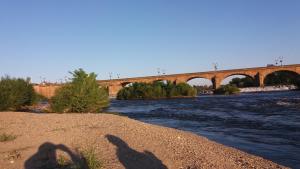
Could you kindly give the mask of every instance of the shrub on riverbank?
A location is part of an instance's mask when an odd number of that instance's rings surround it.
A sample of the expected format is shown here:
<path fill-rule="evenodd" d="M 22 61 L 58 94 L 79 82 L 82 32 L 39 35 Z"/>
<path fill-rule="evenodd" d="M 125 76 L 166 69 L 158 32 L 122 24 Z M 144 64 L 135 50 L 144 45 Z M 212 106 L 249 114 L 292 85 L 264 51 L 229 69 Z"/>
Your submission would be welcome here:
<path fill-rule="evenodd" d="M 240 93 L 240 89 L 234 85 L 227 84 L 229 85 L 223 85 L 219 88 L 214 91 L 214 94 L 227 95 L 236 94 Z"/>
<path fill-rule="evenodd" d="M 0 111 L 9 110 L 13 110 L 13 111 L 22 109 L 22 107 L 31 105 L 35 102 L 36 98 L 36 94 L 34 90 L 29 78 L 25 80 L 20 78 L 12 78 L 8 76 L 4 77 L 2 77 L 0 81 Z"/>
<path fill-rule="evenodd" d="M 186 83 L 181 83 L 176 85 L 170 82 L 165 83 L 161 82 L 155 82 L 150 84 L 146 83 L 134 83 L 130 86 L 124 88 L 119 91 L 117 95 L 117 99 L 121 100 L 140 99 L 159 99 L 164 98 L 183 97 L 192 97 L 196 96 L 197 92 L 197 90 L 191 86 Z"/>
<path fill-rule="evenodd" d="M 100 87 L 96 80 L 96 74 L 94 73 L 87 74 L 84 70 L 80 69 L 70 73 L 74 76 L 73 77 L 71 82 L 65 85 L 56 91 L 55 96 L 51 100 L 51 107 L 52 111 L 57 112 L 79 112 L 77 113 L 86 112 L 84 113 L 92 112 L 90 113 L 100 112 L 103 108 L 108 106 L 109 102 L 107 89 Z"/>
<path fill-rule="evenodd" d="M 213 86 L 211 85 L 207 85 L 199 86 L 201 85 L 197 86 L 194 86 L 194 87 L 197 91 L 197 95 L 204 94 L 208 94 L 212 92 L 213 90 Z"/>
<path fill-rule="evenodd" d="M 239 88 L 251 87 L 255 86 L 255 82 L 254 79 L 253 79 L 250 77 L 247 76 L 243 78 L 233 78 L 229 83 L 230 85 L 234 85 Z"/>

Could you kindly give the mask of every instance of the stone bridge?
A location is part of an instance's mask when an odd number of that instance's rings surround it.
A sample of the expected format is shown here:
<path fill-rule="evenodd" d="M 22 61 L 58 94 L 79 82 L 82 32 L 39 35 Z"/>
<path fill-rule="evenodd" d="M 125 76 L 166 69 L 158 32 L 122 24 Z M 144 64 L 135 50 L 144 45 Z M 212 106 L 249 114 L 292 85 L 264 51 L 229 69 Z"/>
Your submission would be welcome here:
<path fill-rule="evenodd" d="M 264 80 L 266 76 L 272 73 L 279 71 L 287 71 L 294 72 L 300 75 L 300 64 L 295 64 L 293 65 L 276 66 L 262 67 L 246 68 L 242 69 L 222 70 L 217 71 L 201 72 L 192 73 L 174 74 L 170 75 L 152 76 L 145 77 L 127 78 L 122 79 L 102 80 L 98 81 L 101 86 L 108 87 L 110 97 L 116 96 L 119 90 L 120 90 L 128 84 L 137 82 L 152 83 L 156 81 L 168 81 L 172 82 L 176 84 L 178 83 L 187 82 L 190 80 L 197 78 L 203 78 L 211 80 L 213 84 L 213 88 L 215 89 L 220 87 L 222 81 L 226 78 L 230 76 L 237 75 L 244 75 L 253 78 L 257 84 L 257 86 L 264 87 Z"/>
<path fill-rule="evenodd" d="M 213 85 L 214 89 L 219 88 L 221 84 L 224 79 L 230 76 L 237 75 L 244 75 L 252 78 L 256 81 L 257 85 L 263 87 L 264 85 L 264 80 L 266 76 L 272 73 L 279 71 L 288 71 L 300 74 L 300 64 L 296 64 L 292 65 L 276 66 L 264 67 L 260 67 L 239 69 L 225 70 L 214 71 L 204 72 L 188 73 L 168 75 L 154 76 L 143 77 L 129 78 L 120 79 L 104 80 L 99 80 L 98 82 L 102 87 L 107 87 L 109 91 L 109 95 L 112 97 L 116 96 L 119 90 L 120 90 L 127 85 L 131 83 L 137 82 L 152 83 L 156 81 L 169 81 L 174 83 L 178 83 L 187 82 L 190 80 L 197 78 L 203 78 L 211 80 Z M 60 88 L 61 85 L 35 85 L 34 88 L 36 92 L 50 99 L 55 93 L 56 89 Z"/>

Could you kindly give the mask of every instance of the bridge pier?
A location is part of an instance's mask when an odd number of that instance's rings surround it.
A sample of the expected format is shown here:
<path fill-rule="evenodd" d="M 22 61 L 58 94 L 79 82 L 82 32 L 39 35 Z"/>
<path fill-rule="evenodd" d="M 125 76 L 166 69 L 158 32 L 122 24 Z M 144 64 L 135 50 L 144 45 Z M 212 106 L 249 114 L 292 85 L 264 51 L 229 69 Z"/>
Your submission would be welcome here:
<path fill-rule="evenodd" d="M 263 75 L 263 74 L 259 72 L 258 75 L 258 83 L 259 87 L 264 87 L 264 83 L 265 75 Z"/>
<path fill-rule="evenodd" d="M 186 79 L 184 78 L 177 78 L 174 82 L 174 84 L 185 83 L 186 83 Z"/>
<path fill-rule="evenodd" d="M 124 86 L 120 85 L 115 84 L 113 85 L 108 86 L 109 96 L 112 97 L 116 97 L 118 93 L 123 87 Z"/>
<path fill-rule="evenodd" d="M 221 82 L 222 78 L 215 76 L 211 79 L 211 80 L 213 84 L 213 89 L 217 89 L 221 86 Z"/>

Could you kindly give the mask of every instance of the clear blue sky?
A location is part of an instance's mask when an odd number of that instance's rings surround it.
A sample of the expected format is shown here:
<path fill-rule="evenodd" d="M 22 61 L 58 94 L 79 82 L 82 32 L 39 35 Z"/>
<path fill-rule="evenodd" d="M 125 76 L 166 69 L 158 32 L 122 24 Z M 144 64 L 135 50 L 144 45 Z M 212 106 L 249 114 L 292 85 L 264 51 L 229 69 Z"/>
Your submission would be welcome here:
<path fill-rule="evenodd" d="M 0 77 L 6 74 L 18 77 L 31 77 L 34 82 L 39 82 L 41 76 L 53 82 L 68 75 L 68 71 L 78 68 L 82 68 L 89 72 L 93 71 L 98 74 L 98 79 L 105 79 L 109 78 L 109 72 L 113 72 L 113 78 L 118 73 L 123 77 L 155 75 L 158 68 L 165 69 L 167 74 L 176 73 L 212 70 L 212 62 L 218 62 L 220 69 L 226 69 L 246 67 L 263 66 L 269 63 L 273 63 L 275 58 L 282 55 L 286 64 L 300 63 L 300 0 L 294 0 L 159 0 L 108 0 L 104 1 L 98 0 L 93 1 L 65 0 L 1 0 L 0 5 Z"/>

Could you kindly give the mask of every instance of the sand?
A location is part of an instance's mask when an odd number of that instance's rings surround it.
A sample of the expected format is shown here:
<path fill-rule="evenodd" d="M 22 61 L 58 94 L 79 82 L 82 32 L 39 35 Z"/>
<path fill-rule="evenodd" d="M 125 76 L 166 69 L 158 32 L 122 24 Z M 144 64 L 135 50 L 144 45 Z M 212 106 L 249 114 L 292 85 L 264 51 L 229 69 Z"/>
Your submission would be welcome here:
<path fill-rule="evenodd" d="M 44 159 L 43 151 L 38 151 L 47 146 L 70 155 L 78 149 L 87 149 L 91 148 L 95 150 L 105 169 L 143 169 L 152 168 L 157 169 L 161 168 L 178 169 L 222 168 L 226 169 L 245 168 L 286 168 L 277 164 L 257 156 L 251 155 L 233 148 L 227 147 L 192 133 L 164 127 L 148 124 L 125 117 L 109 114 L 39 114 L 20 112 L 0 112 L 0 134 L 4 133 L 13 134 L 17 136 L 16 140 L 5 142 L 0 142 L 0 169 L 20 169 L 24 168 L 28 169 L 35 165 L 36 159 Z M 47 157 L 51 156 L 48 151 Z"/>

